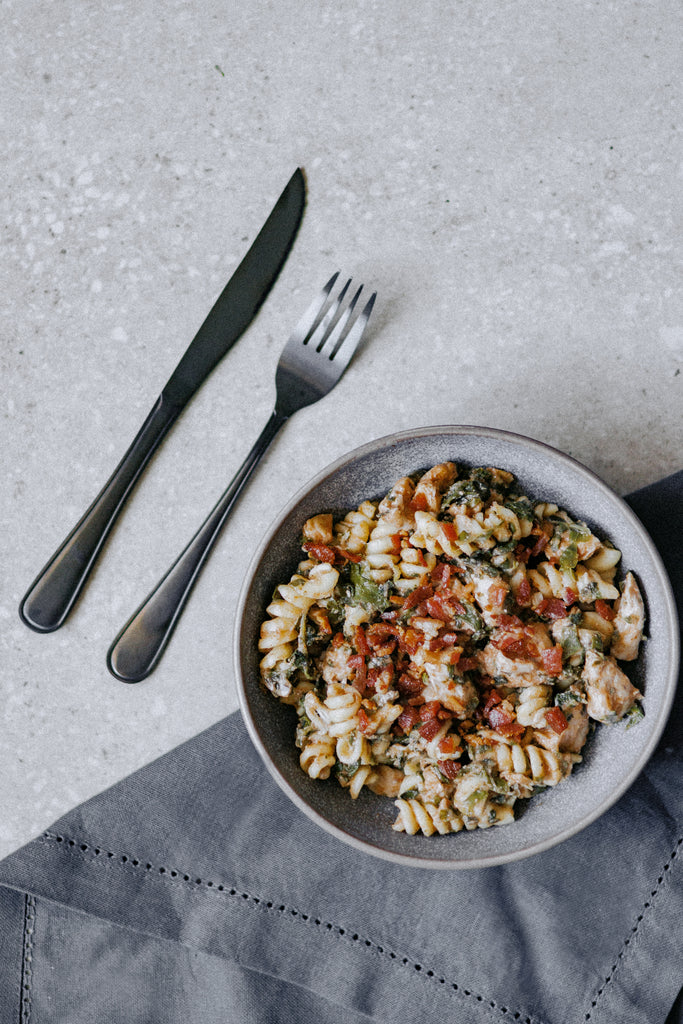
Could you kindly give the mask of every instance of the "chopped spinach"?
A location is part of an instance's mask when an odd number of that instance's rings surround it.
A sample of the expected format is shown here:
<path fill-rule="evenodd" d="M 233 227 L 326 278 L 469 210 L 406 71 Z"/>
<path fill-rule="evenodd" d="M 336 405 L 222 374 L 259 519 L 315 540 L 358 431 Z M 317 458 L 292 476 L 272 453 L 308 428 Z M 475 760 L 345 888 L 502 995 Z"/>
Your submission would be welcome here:
<path fill-rule="evenodd" d="M 576 706 L 582 702 L 579 694 L 573 690 L 569 689 L 555 695 L 555 705 L 559 707 L 563 710 Z"/>
<path fill-rule="evenodd" d="M 463 479 L 455 482 L 446 493 L 441 506 L 446 507 L 452 504 L 476 507 L 488 500 L 490 495 L 490 487 L 483 479 Z"/>
<path fill-rule="evenodd" d="M 474 606 L 468 602 L 463 602 L 462 606 L 464 610 L 462 613 L 455 613 L 454 620 L 457 627 L 461 629 L 465 629 L 472 632 L 472 639 L 476 641 L 485 637 L 489 634 L 483 619 Z"/>
<path fill-rule="evenodd" d="M 504 507 L 512 511 L 520 519 L 534 521 L 534 512 L 533 507 L 528 498 L 524 497 L 509 499 L 504 502 Z"/>
<path fill-rule="evenodd" d="M 366 573 L 360 563 L 352 563 L 349 569 L 349 576 L 353 589 L 352 603 L 379 611 L 384 611 L 390 606 L 389 595 L 389 583 L 378 584 Z"/>

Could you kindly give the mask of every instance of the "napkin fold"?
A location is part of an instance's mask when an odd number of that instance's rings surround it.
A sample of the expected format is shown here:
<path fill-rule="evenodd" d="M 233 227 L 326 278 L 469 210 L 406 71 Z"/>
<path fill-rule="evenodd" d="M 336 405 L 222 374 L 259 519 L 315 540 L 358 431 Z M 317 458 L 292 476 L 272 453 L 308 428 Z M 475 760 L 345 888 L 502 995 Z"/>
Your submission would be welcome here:
<path fill-rule="evenodd" d="M 521 862 L 473 871 L 449 872 L 407 868 L 366 855 L 328 835 L 294 807 L 271 780 L 253 748 L 239 714 L 232 715 L 71 812 L 0 865 L 0 1023 L 103 1024 L 219 1024 L 368 1024 L 444 1024 L 672 1024 L 683 1020 L 680 992 L 683 981 L 683 697 L 680 689 L 659 748 L 631 788 L 605 815 L 559 846 Z M 667 566 L 681 610 L 683 598 L 683 471 L 633 494 L 627 499 L 654 539 Z"/>

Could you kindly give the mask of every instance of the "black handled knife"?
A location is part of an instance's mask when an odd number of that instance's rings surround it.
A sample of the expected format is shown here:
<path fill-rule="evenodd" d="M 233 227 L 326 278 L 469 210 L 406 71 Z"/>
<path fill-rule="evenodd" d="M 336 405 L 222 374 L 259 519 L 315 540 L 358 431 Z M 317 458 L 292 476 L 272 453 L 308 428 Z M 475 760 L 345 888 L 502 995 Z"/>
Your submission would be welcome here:
<path fill-rule="evenodd" d="M 175 369 L 130 447 L 101 492 L 36 578 L 20 604 L 20 616 L 26 625 L 39 632 L 52 632 L 62 625 L 73 607 L 126 500 L 153 453 L 188 402 L 212 370 L 252 321 L 279 273 L 293 244 L 305 207 L 305 181 L 301 169 L 296 169 L 251 247 L 222 292 Z"/>

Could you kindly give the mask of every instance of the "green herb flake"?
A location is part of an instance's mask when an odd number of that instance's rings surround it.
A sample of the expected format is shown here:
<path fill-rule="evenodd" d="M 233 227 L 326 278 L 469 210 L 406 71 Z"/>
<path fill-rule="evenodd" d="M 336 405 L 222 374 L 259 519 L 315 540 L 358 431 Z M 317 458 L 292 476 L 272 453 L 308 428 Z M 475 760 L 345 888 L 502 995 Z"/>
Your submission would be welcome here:
<path fill-rule="evenodd" d="M 567 546 L 561 553 L 559 561 L 559 565 L 561 569 L 571 569 L 575 568 L 579 560 L 577 547 L 576 543 L 572 541 Z"/>
<path fill-rule="evenodd" d="M 626 728 L 628 729 L 638 724 L 645 716 L 642 707 L 638 704 L 634 704 L 632 708 L 626 713 Z"/>

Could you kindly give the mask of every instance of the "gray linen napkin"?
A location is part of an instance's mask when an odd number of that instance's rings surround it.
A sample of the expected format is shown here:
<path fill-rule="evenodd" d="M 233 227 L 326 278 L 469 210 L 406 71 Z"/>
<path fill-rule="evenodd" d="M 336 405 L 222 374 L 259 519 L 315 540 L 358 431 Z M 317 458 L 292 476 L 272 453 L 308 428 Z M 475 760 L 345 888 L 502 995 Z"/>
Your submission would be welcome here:
<path fill-rule="evenodd" d="M 10 1024 L 107 1024 L 215 1024 L 341 1024 L 416 1022 L 482 1024 L 659 1024 L 683 1020 L 679 991 L 683 982 L 683 696 L 679 693 L 667 729 L 653 758 L 629 791 L 608 813 L 562 845 L 517 864 L 460 873 L 409 869 L 361 853 L 327 835 L 292 806 L 267 775 L 236 713 L 65 816 L 46 832 L 0 864 L 0 1021 Z M 630 503 L 652 535 L 666 561 L 679 602 L 683 599 L 681 524 L 683 472 L 630 496 Z"/>

